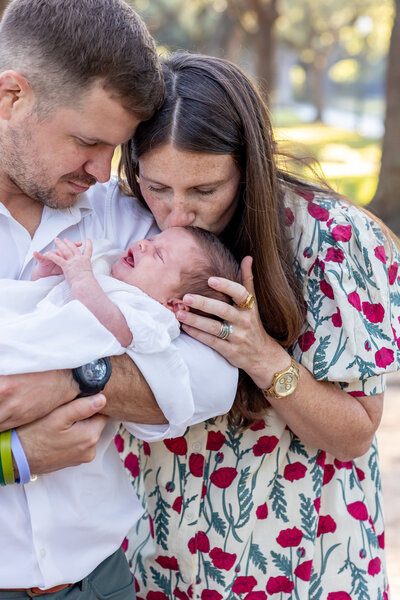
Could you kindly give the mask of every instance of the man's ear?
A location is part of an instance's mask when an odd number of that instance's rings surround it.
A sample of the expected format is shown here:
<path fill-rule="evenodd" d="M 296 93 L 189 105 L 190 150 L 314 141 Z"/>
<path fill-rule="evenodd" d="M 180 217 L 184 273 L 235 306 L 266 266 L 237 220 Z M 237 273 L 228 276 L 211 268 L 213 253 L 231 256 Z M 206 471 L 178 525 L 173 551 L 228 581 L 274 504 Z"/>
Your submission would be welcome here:
<path fill-rule="evenodd" d="M 0 74 L 0 119 L 9 120 L 13 114 L 21 108 L 30 107 L 33 103 L 34 97 L 32 89 L 27 79 L 22 75 L 16 71 L 8 70 Z"/>
<path fill-rule="evenodd" d="M 175 315 L 178 311 L 183 311 L 187 312 L 189 311 L 189 307 L 183 303 L 182 299 L 174 298 L 170 298 L 167 302 L 163 303 L 165 307 L 172 311 Z"/>

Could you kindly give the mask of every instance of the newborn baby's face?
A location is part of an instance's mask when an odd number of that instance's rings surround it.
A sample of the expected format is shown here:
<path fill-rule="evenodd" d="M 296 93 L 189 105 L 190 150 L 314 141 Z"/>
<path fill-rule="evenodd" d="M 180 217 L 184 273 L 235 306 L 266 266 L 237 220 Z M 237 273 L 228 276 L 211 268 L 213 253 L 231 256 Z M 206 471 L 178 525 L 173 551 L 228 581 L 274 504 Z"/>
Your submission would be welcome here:
<path fill-rule="evenodd" d="M 124 282 L 137 287 L 164 305 L 171 299 L 175 298 L 180 286 L 182 271 L 189 272 L 200 250 L 192 235 L 182 227 L 173 227 L 149 239 L 143 239 L 130 245 L 113 266 L 111 272 L 112 276 Z"/>

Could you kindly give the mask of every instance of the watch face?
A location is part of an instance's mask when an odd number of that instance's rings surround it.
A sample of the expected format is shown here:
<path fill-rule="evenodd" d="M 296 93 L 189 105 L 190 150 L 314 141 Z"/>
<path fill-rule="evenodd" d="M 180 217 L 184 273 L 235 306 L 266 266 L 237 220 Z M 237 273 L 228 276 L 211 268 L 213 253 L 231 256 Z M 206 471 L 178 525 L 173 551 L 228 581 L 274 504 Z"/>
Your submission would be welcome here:
<path fill-rule="evenodd" d="M 107 365 L 105 359 L 99 359 L 86 364 L 81 367 L 83 376 L 85 380 L 88 384 L 92 384 L 96 385 L 103 381 L 107 373 Z"/>
<path fill-rule="evenodd" d="M 283 374 L 276 380 L 275 385 L 275 391 L 278 396 L 283 397 L 290 395 L 296 387 L 298 379 L 294 374 L 289 372 Z"/>

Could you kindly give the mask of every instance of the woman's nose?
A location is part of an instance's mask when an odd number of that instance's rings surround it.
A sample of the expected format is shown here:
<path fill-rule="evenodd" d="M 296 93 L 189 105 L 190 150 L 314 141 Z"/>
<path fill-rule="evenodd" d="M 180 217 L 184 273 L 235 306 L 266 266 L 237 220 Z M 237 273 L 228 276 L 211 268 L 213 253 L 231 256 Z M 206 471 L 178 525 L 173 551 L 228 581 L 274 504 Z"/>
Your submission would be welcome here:
<path fill-rule="evenodd" d="M 173 227 L 192 225 L 195 219 L 195 215 L 193 211 L 189 209 L 182 203 L 174 203 L 173 207 L 170 214 L 169 225 Z"/>

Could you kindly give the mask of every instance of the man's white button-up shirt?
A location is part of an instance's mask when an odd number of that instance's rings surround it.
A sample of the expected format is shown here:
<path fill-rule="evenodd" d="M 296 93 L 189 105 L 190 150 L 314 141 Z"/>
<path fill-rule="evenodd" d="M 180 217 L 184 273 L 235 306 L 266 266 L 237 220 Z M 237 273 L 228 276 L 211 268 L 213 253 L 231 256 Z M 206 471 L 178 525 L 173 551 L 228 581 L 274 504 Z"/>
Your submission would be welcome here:
<path fill-rule="evenodd" d="M 118 424 L 110 419 L 98 444 L 96 457 L 93 462 L 38 476 L 37 480 L 25 485 L 10 485 L 0 488 L 0 543 L 3 550 L 0 565 L 0 588 L 51 587 L 60 584 L 78 582 L 118 548 L 129 529 L 144 512 L 129 483 L 114 445 L 113 440 Z M 119 190 L 115 179 L 107 184 L 95 186 L 85 194 L 69 209 L 57 210 L 45 207 L 40 224 L 32 240 L 26 231 L 0 202 L 0 278 L 29 279 L 35 262 L 33 251 L 44 252 L 52 248 L 55 236 L 83 242 L 85 238 L 108 238 L 116 247 L 125 248 L 132 241 L 153 235 L 158 231 L 151 214 L 131 198 L 124 196 Z M 169 423 L 164 425 L 125 424 L 132 433 L 148 441 L 182 434 L 186 426 L 229 411 L 236 391 L 237 372 L 212 350 L 181 333 L 174 343 L 181 353 L 189 370 L 194 402 L 190 407 L 177 405 L 173 392 L 173 381 L 160 381 L 158 372 L 146 373 L 146 378 Z"/>

